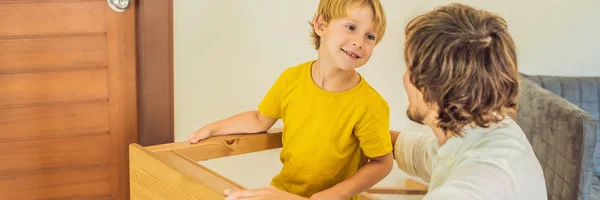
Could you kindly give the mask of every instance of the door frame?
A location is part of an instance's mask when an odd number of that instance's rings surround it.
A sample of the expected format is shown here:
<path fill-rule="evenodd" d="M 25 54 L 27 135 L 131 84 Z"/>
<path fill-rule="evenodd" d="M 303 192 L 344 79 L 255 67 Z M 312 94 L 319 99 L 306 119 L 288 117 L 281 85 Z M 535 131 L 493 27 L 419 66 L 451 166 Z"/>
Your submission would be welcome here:
<path fill-rule="evenodd" d="M 137 39 L 136 43 L 137 59 L 137 80 L 138 112 L 138 144 L 145 146 L 168 143 L 174 142 L 174 104 L 173 69 L 174 65 L 173 56 L 173 0 L 138 0 L 136 4 L 136 31 Z"/>

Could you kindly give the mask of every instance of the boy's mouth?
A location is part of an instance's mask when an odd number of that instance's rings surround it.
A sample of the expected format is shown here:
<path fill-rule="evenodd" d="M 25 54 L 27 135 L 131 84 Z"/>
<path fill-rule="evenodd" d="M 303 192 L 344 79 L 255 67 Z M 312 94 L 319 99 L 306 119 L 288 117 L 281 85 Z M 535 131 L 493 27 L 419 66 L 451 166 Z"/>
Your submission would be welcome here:
<path fill-rule="evenodd" d="M 342 48 L 341 50 L 347 54 L 348 55 L 352 57 L 357 59 L 361 57 L 360 56 L 350 51 L 345 50 Z"/>

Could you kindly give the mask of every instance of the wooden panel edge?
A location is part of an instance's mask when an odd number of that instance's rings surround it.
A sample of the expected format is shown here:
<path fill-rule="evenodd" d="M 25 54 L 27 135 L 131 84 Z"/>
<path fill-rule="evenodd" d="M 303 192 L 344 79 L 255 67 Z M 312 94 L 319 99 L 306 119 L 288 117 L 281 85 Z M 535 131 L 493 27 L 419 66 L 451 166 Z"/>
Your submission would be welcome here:
<path fill-rule="evenodd" d="M 182 158 L 170 152 L 167 152 L 159 157 L 138 144 L 129 144 L 129 153 L 130 161 L 129 165 L 130 177 L 130 199 L 180 199 L 184 200 L 191 199 L 216 200 L 222 200 L 224 196 L 221 191 L 219 194 L 208 187 L 195 180 L 192 176 L 198 176 L 197 173 L 202 171 L 200 168 L 188 166 L 192 163 L 187 162 Z M 188 170 L 194 170 L 194 174 L 190 174 Z"/>
<path fill-rule="evenodd" d="M 404 195 L 422 195 L 426 194 L 428 190 L 428 186 L 411 179 L 406 179 L 405 182 L 404 187 L 373 187 L 367 190 L 366 192 L 373 194 L 383 194 Z"/>
<path fill-rule="evenodd" d="M 169 8 L 169 66 L 169 84 L 170 82 L 169 89 L 170 89 L 169 94 L 169 104 L 170 102 L 169 109 L 169 133 L 170 139 L 169 137 L 170 142 L 174 142 L 175 138 L 175 127 L 174 96 L 174 88 L 175 90 L 174 81 L 174 24 L 174 11 L 173 0 L 168 0 Z"/>
<path fill-rule="evenodd" d="M 147 146 L 174 142 L 174 112 L 173 61 L 173 0 L 166 0 L 164 1 L 139 1 L 137 5 L 138 10 L 136 27 L 137 33 L 138 86 L 139 144 L 143 146 Z"/>
<path fill-rule="evenodd" d="M 137 8 L 132 6 L 123 12 L 115 12 L 104 4 L 104 9 L 106 20 L 107 40 L 107 54 L 109 102 L 111 141 L 111 155 L 113 155 L 111 163 L 111 176 L 114 199 L 126 199 L 130 196 L 128 162 L 128 144 L 137 143 L 138 137 L 137 94 L 136 73 L 137 69 L 136 54 L 136 32 L 135 27 Z M 131 0 L 131 5 L 136 5 L 139 0 Z"/>
<path fill-rule="evenodd" d="M 249 142 L 245 140 L 251 139 L 261 141 L 268 141 L 274 139 L 280 141 L 274 145 L 279 147 L 268 148 L 270 149 L 277 148 L 281 147 L 281 137 L 282 133 L 281 128 L 275 128 L 262 133 L 250 134 L 242 134 L 212 137 L 194 144 L 190 144 L 190 143 L 186 141 L 155 145 L 149 146 L 144 147 L 153 152 L 170 151 L 174 151 L 190 149 L 201 148 L 211 145 L 227 143 L 233 143 L 237 141 Z M 268 150 L 267 148 L 262 150 Z"/>
<path fill-rule="evenodd" d="M 223 193 L 225 189 L 246 189 L 242 186 L 240 184 L 236 183 L 206 167 L 189 159 L 182 155 L 178 154 L 175 152 L 158 152 L 155 153 L 160 160 L 182 173 L 191 180 L 193 180 L 211 189 L 215 192 L 221 194 Z"/>
<path fill-rule="evenodd" d="M 174 151 L 191 160 L 196 161 L 194 162 L 210 159 L 231 156 L 278 148 L 282 147 L 281 138 L 283 133 L 262 133 L 258 134 L 231 135 L 215 137 L 193 144 L 188 143 L 190 142 L 180 142 L 147 147 L 150 151 L 157 152 Z"/>
<path fill-rule="evenodd" d="M 360 196 L 360 200 L 380 200 L 382 199 L 375 196 L 374 195 L 367 192 L 362 192 L 361 194 L 360 192 L 359 198 Z"/>

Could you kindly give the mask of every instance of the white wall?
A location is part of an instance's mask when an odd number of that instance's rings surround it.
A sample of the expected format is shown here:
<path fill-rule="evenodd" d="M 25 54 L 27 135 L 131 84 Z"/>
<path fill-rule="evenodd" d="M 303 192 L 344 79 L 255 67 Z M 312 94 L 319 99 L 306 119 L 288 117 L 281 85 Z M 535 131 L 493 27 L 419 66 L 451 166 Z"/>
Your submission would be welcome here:
<path fill-rule="evenodd" d="M 224 118 L 244 110 L 255 109 L 264 94 L 282 71 L 286 68 L 317 57 L 310 42 L 308 21 L 311 20 L 319 0 L 176 0 L 174 4 L 175 112 L 175 141 L 181 141 L 191 132 L 212 121 Z M 387 99 L 391 107 L 391 129 L 418 128 L 405 117 L 406 99 L 400 78 L 405 68 L 402 55 L 404 28 L 407 21 L 419 14 L 437 6 L 453 2 L 460 2 L 501 14 L 509 22 L 509 29 L 517 44 L 521 72 L 532 74 L 578 76 L 600 76 L 600 22 L 600 12 L 595 12 L 600 6 L 600 0 L 573 0 L 569 1 L 549 0 L 468 0 L 460 1 L 438 0 L 382 0 L 388 17 L 388 31 L 368 64 L 359 70 L 372 85 Z"/>

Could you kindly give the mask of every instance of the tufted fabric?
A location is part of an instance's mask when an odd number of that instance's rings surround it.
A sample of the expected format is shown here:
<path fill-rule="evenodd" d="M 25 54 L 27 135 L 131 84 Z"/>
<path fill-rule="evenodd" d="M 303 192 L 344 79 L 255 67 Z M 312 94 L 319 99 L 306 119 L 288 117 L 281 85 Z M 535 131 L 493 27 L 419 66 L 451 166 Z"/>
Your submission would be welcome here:
<path fill-rule="evenodd" d="M 600 137 L 597 137 L 599 129 L 598 124 L 599 102 L 600 78 L 576 78 L 540 76 L 530 76 L 522 74 L 518 108 L 517 121 L 531 142 L 535 152 L 542 165 L 546 179 L 549 199 L 554 200 L 581 200 L 600 199 L 600 153 L 597 148 Z"/>

